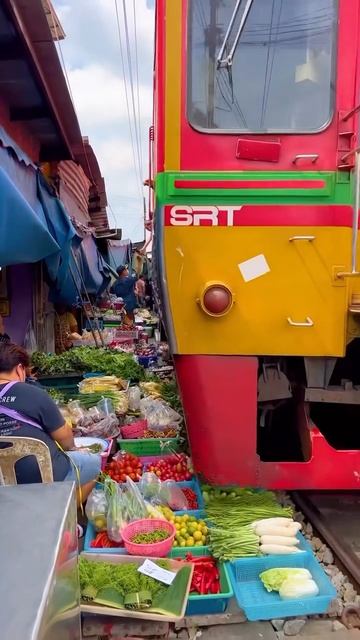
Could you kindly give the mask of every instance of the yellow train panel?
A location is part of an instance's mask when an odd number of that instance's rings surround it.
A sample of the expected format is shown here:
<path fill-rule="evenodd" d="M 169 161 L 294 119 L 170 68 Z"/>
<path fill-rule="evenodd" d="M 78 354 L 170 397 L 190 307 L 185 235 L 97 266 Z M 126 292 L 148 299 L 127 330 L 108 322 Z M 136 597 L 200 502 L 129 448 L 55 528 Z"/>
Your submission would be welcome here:
<path fill-rule="evenodd" d="M 343 356 L 345 352 L 349 281 L 336 279 L 335 272 L 343 270 L 348 261 L 351 230 L 344 227 L 241 227 L 229 229 L 225 227 L 164 227 L 164 253 L 169 300 L 177 345 L 176 352 L 182 354 L 215 354 L 327 356 Z M 206 315 L 198 302 L 205 284 L 212 281 L 225 283 L 234 295 L 234 306 L 225 316 L 216 318 Z M 297 241 L 290 238 L 305 235 L 314 236 L 314 241 Z"/>

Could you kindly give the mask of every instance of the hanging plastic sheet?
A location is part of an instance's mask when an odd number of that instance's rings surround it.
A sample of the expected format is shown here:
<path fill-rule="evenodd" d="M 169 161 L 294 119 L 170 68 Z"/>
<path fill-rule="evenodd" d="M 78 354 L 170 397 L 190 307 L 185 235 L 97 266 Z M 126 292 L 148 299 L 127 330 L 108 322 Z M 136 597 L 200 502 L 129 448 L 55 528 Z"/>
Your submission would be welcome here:
<path fill-rule="evenodd" d="M 59 252 L 59 246 L 48 227 L 41 207 L 35 196 L 33 188 L 36 184 L 36 174 L 33 169 L 17 162 L 15 159 L 9 158 L 8 153 L 5 149 L 0 148 L 0 266 L 7 266 L 17 264 L 36 262 Z M 2 158 L 11 168 L 10 175 L 2 165 Z M 24 191 L 33 194 L 32 202 L 25 197 Z M 22 183 L 26 184 L 26 189 L 19 188 Z"/>
<path fill-rule="evenodd" d="M 105 262 L 98 249 L 93 236 L 89 234 L 85 236 L 81 244 L 80 249 L 82 256 L 82 268 L 84 284 L 88 293 L 98 296 L 102 294 L 111 281 L 112 271 L 109 265 Z"/>
<path fill-rule="evenodd" d="M 0 141 L 2 146 L 9 151 L 11 155 L 16 157 L 19 162 L 23 162 L 27 166 L 31 166 L 36 169 L 36 166 L 29 157 L 15 142 L 8 134 L 4 128 L 0 126 Z"/>
<path fill-rule="evenodd" d="M 52 235 L 56 240 L 61 250 L 57 256 L 53 256 L 46 261 L 46 265 L 49 277 L 55 288 L 61 285 L 62 281 L 66 278 L 71 256 L 72 249 L 78 247 L 81 241 L 61 201 L 51 193 L 50 188 L 43 176 L 39 172 L 37 179 L 38 196 L 43 208 L 47 223 L 50 231 Z"/>
<path fill-rule="evenodd" d="M 114 269 L 121 265 L 131 264 L 132 249 L 132 245 L 130 240 L 110 240 L 108 246 L 109 261 L 109 265 Z"/>

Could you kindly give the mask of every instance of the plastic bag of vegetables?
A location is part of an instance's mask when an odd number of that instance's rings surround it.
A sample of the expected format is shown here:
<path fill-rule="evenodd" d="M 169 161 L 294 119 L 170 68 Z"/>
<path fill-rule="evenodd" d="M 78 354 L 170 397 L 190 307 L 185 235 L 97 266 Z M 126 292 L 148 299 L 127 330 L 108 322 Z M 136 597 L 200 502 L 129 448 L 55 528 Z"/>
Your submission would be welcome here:
<path fill-rule="evenodd" d="M 97 532 L 106 531 L 107 527 L 107 502 L 105 494 L 102 489 L 93 489 L 87 500 L 85 511 L 88 520 L 92 523 L 94 527 Z"/>
<path fill-rule="evenodd" d="M 129 400 L 129 408 L 131 411 L 138 412 L 140 409 L 140 405 L 141 395 L 140 388 L 137 386 L 133 386 L 135 387 L 130 387 L 128 392 Z"/>
<path fill-rule="evenodd" d="M 131 479 L 132 478 L 127 477 L 125 485 L 125 490 L 123 493 L 123 500 L 126 516 L 127 521 L 130 522 L 137 520 L 142 519 L 147 517 L 147 509 L 145 501 L 138 487 Z"/>
<path fill-rule="evenodd" d="M 180 415 L 176 412 L 167 404 L 160 400 L 147 397 L 140 400 L 140 409 L 142 414 L 147 419 L 149 428 L 155 429 L 161 427 L 166 427 L 170 425 L 175 425 L 181 422 L 182 419 Z"/>
<path fill-rule="evenodd" d="M 124 516 L 123 509 L 122 491 L 119 484 L 108 478 L 105 481 L 105 494 L 107 502 L 107 532 L 109 539 L 119 543 L 122 543 L 122 529 L 126 526 L 127 522 Z"/>

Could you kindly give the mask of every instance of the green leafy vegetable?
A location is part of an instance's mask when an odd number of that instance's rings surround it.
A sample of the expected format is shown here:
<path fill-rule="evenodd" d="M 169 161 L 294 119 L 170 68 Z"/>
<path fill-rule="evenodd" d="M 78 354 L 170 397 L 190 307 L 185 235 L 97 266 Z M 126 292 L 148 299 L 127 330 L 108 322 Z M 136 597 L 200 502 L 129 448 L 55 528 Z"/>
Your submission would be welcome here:
<path fill-rule="evenodd" d="M 97 349 L 93 347 L 77 347 L 62 354 L 56 355 L 37 352 L 32 355 L 32 364 L 38 371 L 41 375 L 63 375 L 69 373 L 77 373 L 98 372 L 107 375 L 114 375 L 122 379 L 137 382 L 145 378 L 144 370 L 134 359 L 132 355 L 124 353 L 120 353 L 105 349 Z"/>
<path fill-rule="evenodd" d="M 289 579 L 293 579 L 301 581 L 311 579 L 311 574 L 307 569 L 299 568 L 274 568 L 265 571 L 260 574 L 260 580 L 263 582 L 264 586 L 268 592 L 275 591 L 279 591 L 282 585 L 285 581 Z"/>
<path fill-rule="evenodd" d="M 177 573 L 175 578 L 169 587 L 160 582 L 138 572 L 139 565 L 131 562 L 115 564 L 101 561 L 91 561 L 81 557 L 79 563 L 81 596 L 83 600 L 113 608 L 135 610 L 142 610 L 169 616 L 180 617 L 187 588 L 191 579 L 192 565 L 187 565 L 182 567 Z M 157 560 L 156 564 L 165 569 L 169 569 L 169 562 L 165 560 Z"/>

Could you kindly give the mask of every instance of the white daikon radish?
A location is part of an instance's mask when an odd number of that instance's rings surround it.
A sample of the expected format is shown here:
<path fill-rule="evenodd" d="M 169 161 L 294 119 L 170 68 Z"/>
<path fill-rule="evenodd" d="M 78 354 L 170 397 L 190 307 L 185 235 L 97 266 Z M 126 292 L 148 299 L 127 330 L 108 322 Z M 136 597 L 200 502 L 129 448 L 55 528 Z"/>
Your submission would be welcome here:
<path fill-rule="evenodd" d="M 282 599 L 296 599 L 300 598 L 313 596 L 317 596 L 319 592 L 319 588 L 313 579 L 301 580 L 293 578 L 292 580 L 291 578 L 284 581 L 279 590 L 279 594 Z"/>
<path fill-rule="evenodd" d="M 265 535 L 260 538 L 260 544 L 267 545 L 267 544 L 274 545 L 272 544 L 283 546 L 297 546 L 300 541 L 296 537 L 278 536 Z"/>
<path fill-rule="evenodd" d="M 260 545 L 260 552 L 266 555 L 281 555 L 297 553 L 302 552 L 297 547 L 293 546 L 288 546 L 269 544 L 264 545 Z"/>
<path fill-rule="evenodd" d="M 257 525 L 254 531 L 258 536 L 267 535 L 282 536 L 291 537 L 295 537 L 299 531 L 298 523 L 293 523 L 292 525 L 285 527 L 278 526 L 266 524 Z"/>
<path fill-rule="evenodd" d="M 251 526 L 254 528 L 258 525 L 267 524 L 277 526 L 289 526 L 293 524 L 294 524 L 294 520 L 290 518 L 280 517 L 275 517 L 273 518 L 264 519 L 258 520 L 253 522 Z"/>

